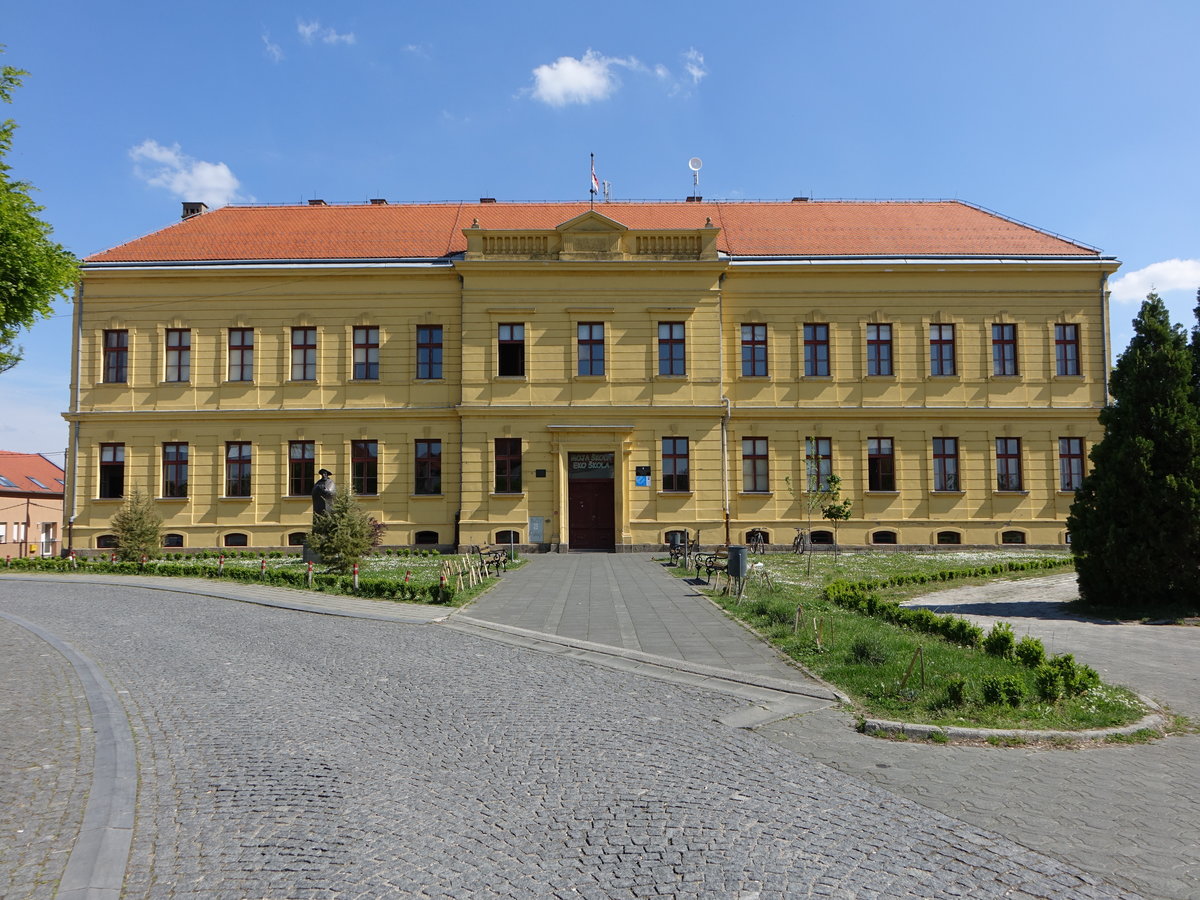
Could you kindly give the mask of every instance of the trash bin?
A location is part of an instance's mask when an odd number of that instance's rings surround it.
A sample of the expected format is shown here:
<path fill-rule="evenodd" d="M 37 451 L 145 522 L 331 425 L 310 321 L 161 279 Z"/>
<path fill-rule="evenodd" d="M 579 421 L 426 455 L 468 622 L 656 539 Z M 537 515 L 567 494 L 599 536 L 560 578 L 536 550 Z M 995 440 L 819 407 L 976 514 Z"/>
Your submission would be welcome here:
<path fill-rule="evenodd" d="M 748 569 L 748 562 L 747 547 L 743 545 L 730 545 L 728 549 L 727 570 L 728 577 L 741 579 L 746 577 Z"/>

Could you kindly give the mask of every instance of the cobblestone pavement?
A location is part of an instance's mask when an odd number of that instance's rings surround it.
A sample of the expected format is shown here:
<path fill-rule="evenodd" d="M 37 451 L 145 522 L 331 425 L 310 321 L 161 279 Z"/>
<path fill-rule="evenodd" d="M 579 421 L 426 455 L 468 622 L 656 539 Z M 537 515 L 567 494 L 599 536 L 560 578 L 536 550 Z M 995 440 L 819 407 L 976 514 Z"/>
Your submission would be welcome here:
<path fill-rule="evenodd" d="M 137 820 L 125 887 L 127 897 L 376 897 L 385 895 L 555 897 L 1130 897 L 1135 895 L 1003 838 L 776 747 L 755 733 L 719 725 L 730 698 L 437 629 L 305 614 L 167 592 L 132 591 L 126 587 L 6 582 L 0 588 L 0 607 L 52 630 L 94 660 L 125 699 L 137 746 L 140 781 Z M 15 688 L 7 666 L 0 672 L 6 691 Z"/>
<path fill-rule="evenodd" d="M 1200 734 L 1184 734 L 1146 745 L 1097 747 L 1074 751 L 914 745 L 848 735 L 850 721 L 836 711 L 822 711 L 766 727 L 760 732 L 779 745 L 942 812 L 1046 852 L 1083 869 L 1152 897 L 1200 898 L 1200 780 Z M 1099 670 L 1106 681 L 1125 685 L 1166 704 L 1176 712 L 1200 719 L 1200 628 L 1094 622 L 1065 614 L 1061 604 L 1077 596 L 1073 573 L 1005 583 L 948 589 L 910 602 L 915 605 L 963 615 L 987 627 L 1000 620 L 1011 622 L 1018 635 L 1029 633 L 1044 639 L 1048 652 L 1068 652 Z"/>
<path fill-rule="evenodd" d="M 37 636 L 0 617 L 0 897 L 53 898 L 82 821 L 90 781 L 93 750 L 90 716 L 84 693 L 66 659 Z"/>

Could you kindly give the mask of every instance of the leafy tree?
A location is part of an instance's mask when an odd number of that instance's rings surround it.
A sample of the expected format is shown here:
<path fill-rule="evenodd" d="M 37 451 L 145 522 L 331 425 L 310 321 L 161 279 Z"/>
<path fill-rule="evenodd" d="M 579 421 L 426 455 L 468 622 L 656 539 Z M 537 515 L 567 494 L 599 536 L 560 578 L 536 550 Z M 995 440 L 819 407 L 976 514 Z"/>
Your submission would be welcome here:
<path fill-rule="evenodd" d="M 328 512 L 315 515 L 312 532 L 307 536 L 306 546 L 321 557 L 322 562 L 330 568 L 345 573 L 350 572 L 355 564 L 377 545 L 382 536 L 382 525 L 374 520 L 363 510 L 348 487 L 339 487 Z"/>
<path fill-rule="evenodd" d="M 20 329 L 32 327 L 37 318 L 51 315 L 53 298 L 67 290 L 77 278 L 77 261 L 73 255 L 51 239 L 52 228 L 37 217 L 44 210 L 31 199 L 32 186 L 25 182 L 11 179 L 4 159 L 12 145 L 15 121 L 8 119 L 0 123 L 0 373 L 10 369 L 21 360 L 21 349 L 13 344 Z M 0 101 L 10 103 L 12 91 L 21 85 L 21 77 L 29 73 L 10 66 L 1 66 L 0 71 Z"/>
<path fill-rule="evenodd" d="M 851 519 L 852 512 L 852 501 L 848 499 L 840 500 L 840 494 L 841 478 L 835 474 L 830 474 L 827 479 L 826 496 L 827 500 L 821 507 L 822 517 L 831 522 L 834 532 L 834 552 L 836 561 L 839 552 L 838 533 L 839 522 Z"/>
<path fill-rule="evenodd" d="M 1183 329 L 1171 323 L 1164 302 L 1154 293 L 1149 294 L 1134 322 L 1134 336 L 1112 372 L 1111 387 L 1114 402 L 1099 413 L 1105 436 L 1090 452 L 1094 470 L 1085 477 L 1067 520 L 1083 603 L 1133 616 L 1169 611 L 1189 611 L 1200 604 L 1200 411 L 1192 391 L 1192 358 Z"/>
<path fill-rule="evenodd" d="M 151 559 L 159 554 L 161 543 L 161 519 L 154 500 L 135 487 L 128 495 L 125 502 L 112 519 L 111 528 L 117 540 L 117 558 L 122 561 L 140 562 L 142 558 Z"/>
<path fill-rule="evenodd" d="M 1193 396 L 1194 402 L 1200 408 L 1200 288 L 1197 288 L 1196 304 L 1193 310 L 1196 322 L 1191 331 L 1191 341 Z"/>

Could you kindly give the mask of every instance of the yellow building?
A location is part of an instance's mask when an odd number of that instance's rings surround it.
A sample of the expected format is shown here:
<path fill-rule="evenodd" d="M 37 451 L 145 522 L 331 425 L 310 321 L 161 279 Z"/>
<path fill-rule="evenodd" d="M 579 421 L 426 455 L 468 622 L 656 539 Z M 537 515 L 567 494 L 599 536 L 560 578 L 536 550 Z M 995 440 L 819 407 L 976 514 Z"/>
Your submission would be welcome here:
<path fill-rule="evenodd" d="M 659 548 L 673 529 L 699 530 L 704 544 L 742 542 L 750 528 L 763 528 L 773 543 L 788 544 L 808 517 L 809 483 L 837 473 L 854 512 L 838 533 L 842 544 L 1064 544 L 1067 513 L 1107 396 L 1106 280 L 1119 264 L 1092 249 L 960 202 L 793 202 L 515 203 L 246 206 L 212 210 L 186 203 L 182 222 L 86 259 L 76 306 L 68 497 L 69 540 L 81 550 L 109 543 L 109 521 L 133 485 L 157 497 L 170 547 L 294 547 L 311 524 L 310 490 L 320 468 L 352 485 L 371 514 L 387 525 L 387 545 L 509 542 L 565 549 Z"/>

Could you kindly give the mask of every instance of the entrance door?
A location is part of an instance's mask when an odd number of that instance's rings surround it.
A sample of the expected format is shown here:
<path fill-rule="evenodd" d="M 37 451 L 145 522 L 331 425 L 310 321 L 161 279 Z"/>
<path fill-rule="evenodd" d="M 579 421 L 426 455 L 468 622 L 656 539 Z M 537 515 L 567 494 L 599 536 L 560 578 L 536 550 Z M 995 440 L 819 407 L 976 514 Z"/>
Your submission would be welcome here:
<path fill-rule="evenodd" d="M 614 506 L 613 453 L 570 453 L 568 463 L 568 523 L 568 542 L 571 549 L 615 550 L 615 513 Z"/>

